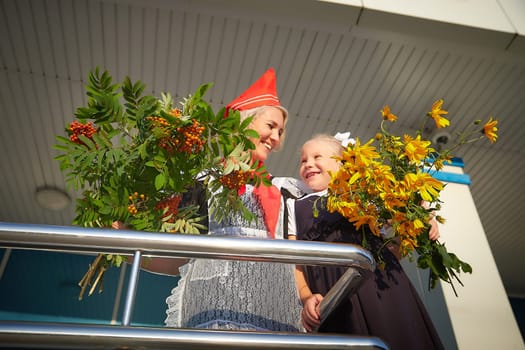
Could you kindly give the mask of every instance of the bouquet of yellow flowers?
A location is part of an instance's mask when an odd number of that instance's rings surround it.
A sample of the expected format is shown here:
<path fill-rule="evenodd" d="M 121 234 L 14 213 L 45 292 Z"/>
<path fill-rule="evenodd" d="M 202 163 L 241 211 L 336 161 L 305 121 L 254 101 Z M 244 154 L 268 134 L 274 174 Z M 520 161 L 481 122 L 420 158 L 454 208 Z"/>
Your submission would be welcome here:
<path fill-rule="evenodd" d="M 427 113 L 422 127 L 414 137 L 406 134 L 402 137 L 391 134 L 386 127 L 386 123 L 395 122 L 397 118 L 386 105 L 381 111 L 382 119 L 380 130 L 376 137 L 363 144 L 357 138 L 354 144 L 349 144 L 339 159 L 342 164 L 341 168 L 334 174 L 328 188 L 327 210 L 334 212 L 338 212 L 359 228 L 366 226 L 376 235 L 384 238 L 384 247 L 391 243 L 398 244 L 401 255 L 414 259 L 417 252 L 417 267 L 430 270 L 430 287 L 434 287 L 439 279 L 451 284 L 454 291 L 453 278 L 461 284 L 458 276 L 459 272 L 472 273 L 471 266 L 446 249 L 445 244 L 429 239 L 430 221 L 434 216 L 437 221 L 444 223 L 444 218 L 436 214 L 441 204 L 439 197 L 444 186 L 442 182 L 432 177 L 432 172 L 440 171 L 446 162 L 452 158 L 452 151 L 462 145 L 486 138 L 492 143 L 497 139 L 497 121 L 491 117 L 482 127 L 481 121 L 477 120 L 457 134 L 457 141 L 450 149 L 438 150 L 431 147 L 431 142 L 421 137 L 427 121 L 433 119 L 437 128 L 444 128 L 450 126 L 450 122 L 445 116 L 449 113 L 442 109 L 443 100 L 438 100 L 433 105 L 431 111 Z M 381 266 L 381 251 L 374 253 Z M 383 234 L 389 227 L 394 233 L 387 235 Z"/>
<path fill-rule="evenodd" d="M 156 232 L 196 233 L 206 228 L 197 202 L 191 199 L 198 188 L 205 196 L 204 205 L 209 204 L 209 211 L 219 222 L 228 212 L 237 211 L 249 220 L 253 215 L 243 204 L 239 197 L 239 190 L 245 183 L 270 185 L 268 174 L 262 164 L 252 164 L 249 150 L 255 148 L 250 139 L 258 136 L 254 130 L 248 129 L 251 118 L 241 121 L 239 112 L 231 111 L 227 116 L 224 108 L 215 113 L 203 97 L 211 84 L 203 85 L 176 106 L 170 94 L 161 94 L 161 99 L 144 93 L 145 85 L 140 82 L 132 83 L 128 77 L 120 84 L 114 84 L 108 72 L 100 73 L 98 68 L 90 73 L 87 88 L 87 106 L 78 108 L 75 114 L 77 118 L 66 127 L 67 136 L 57 136 L 56 148 L 62 153 L 56 157 L 66 175 L 66 182 L 80 193 L 76 203 L 76 215 L 73 224 L 88 227 L 111 227 L 112 223 L 119 221 L 131 229 Z M 116 255 L 99 255 L 80 282 L 80 299 L 89 285 L 91 295 L 98 284 L 101 292 L 104 273 L 109 266 L 120 266 L 124 257 Z"/>

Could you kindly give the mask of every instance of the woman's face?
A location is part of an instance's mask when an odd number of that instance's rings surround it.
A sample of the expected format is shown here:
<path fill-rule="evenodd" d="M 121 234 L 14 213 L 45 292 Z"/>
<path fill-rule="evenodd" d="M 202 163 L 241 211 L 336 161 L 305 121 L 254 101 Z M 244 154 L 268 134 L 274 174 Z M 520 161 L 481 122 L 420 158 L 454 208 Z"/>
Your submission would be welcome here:
<path fill-rule="evenodd" d="M 333 144 L 322 140 L 312 140 L 304 144 L 302 148 L 300 170 L 299 170 L 301 178 L 306 185 L 314 191 L 318 192 L 326 189 L 331 179 L 330 172 L 334 173 L 340 168 L 340 162 L 333 158 L 334 156 L 338 155 L 338 149 L 335 148 Z"/>
<path fill-rule="evenodd" d="M 259 138 L 251 141 L 255 144 L 255 148 L 252 152 L 253 159 L 263 162 L 267 159 L 271 151 L 277 149 L 280 145 L 282 136 L 284 132 L 284 117 L 282 112 L 279 108 L 273 107 L 266 107 L 264 111 L 255 116 L 251 123 L 251 128 L 259 134 Z"/>

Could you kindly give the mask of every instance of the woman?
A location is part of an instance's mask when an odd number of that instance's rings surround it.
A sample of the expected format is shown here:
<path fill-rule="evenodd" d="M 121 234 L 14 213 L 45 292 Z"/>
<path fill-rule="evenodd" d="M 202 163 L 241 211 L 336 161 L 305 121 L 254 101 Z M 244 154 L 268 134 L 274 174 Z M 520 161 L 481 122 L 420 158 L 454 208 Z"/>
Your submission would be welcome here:
<path fill-rule="evenodd" d="M 294 279 L 294 266 L 290 264 L 210 259 L 193 259 L 180 268 L 181 279 L 166 301 L 168 305 L 166 325 L 172 327 L 245 330 L 300 331 L 301 306 Z M 280 104 L 276 91 L 275 71 L 270 68 L 257 82 L 227 106 L 227 110 L 239 110 L 243 119 L 253 115 L 251 128 L 259 133 L 259 138 L 254 140 L 255 148 L 252 152 L 253 161 L 264 162 L 272 152 L 280 147 L 283 140 L 288 112 Z M 279 217 L 282 210 L 280 191 L 274 186 L 269 187 L 262 185 L 260 187 L 246 186 L 246 190 L 241 196 L 244 203 L 256 216 L 256 220 L 248 221 L 238 215 L 228 217 L 219 222 L 209 217 L 209 235 L 253 237 L 267 239 L 282 238 L 282 231 Z"/>

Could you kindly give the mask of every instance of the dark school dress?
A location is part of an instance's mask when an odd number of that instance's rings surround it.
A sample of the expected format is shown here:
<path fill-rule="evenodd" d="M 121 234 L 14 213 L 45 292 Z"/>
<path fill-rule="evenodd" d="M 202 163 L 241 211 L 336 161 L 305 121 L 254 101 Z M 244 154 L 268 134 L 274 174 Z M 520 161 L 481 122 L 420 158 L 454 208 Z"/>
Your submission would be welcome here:
<path fill-rule="evenodd" d="M 417 293 L 396 257 L 385 248 L 383 254 L 386 265 L 384 269 L 377 268 L 355 293 L 347 298 L 326 320 L 320 327 L 319 332 L 341 333 L 379 337 L 393 350 L 427 349 L 443 349 L 443 346 L 428 314 Z M 313 213 L 313 205 L 319 208 L 319 202 L 315 203 L 318 196 L 311 195 L 296 201 L 295 208 L 297 239 L 315 241 L 352 243 L 362 245 L 362 232 L 355 229 L 354 225 L 337 213 L 329 213 L 322 209 L 316 218 Z M 308 284 L 312 292 L 325 295 L 345 271 L 344 267 L 305 266 L 305 273 Z M 378 249 L 382 243 L 380 239 L 368 232 L 366 237 L 370 250 Z"/>

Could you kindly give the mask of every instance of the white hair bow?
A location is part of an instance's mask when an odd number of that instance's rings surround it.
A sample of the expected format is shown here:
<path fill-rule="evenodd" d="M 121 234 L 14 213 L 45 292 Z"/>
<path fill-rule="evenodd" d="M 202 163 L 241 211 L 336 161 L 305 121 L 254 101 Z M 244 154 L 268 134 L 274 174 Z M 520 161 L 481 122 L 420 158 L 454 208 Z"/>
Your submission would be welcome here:
<path fill-rule="evenodd" d="M 355 144 L 355 139 L 351 138 L 350 137 L 351 132 L 339 133 L 339 132 L 333 137 L 339 141 L 340 141 L 342 146 L 346 148 L 348 145 L 349 144 Z"/>

